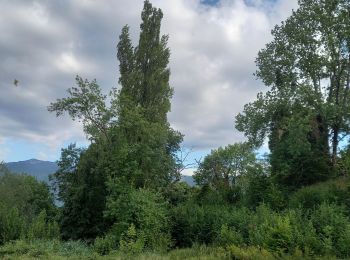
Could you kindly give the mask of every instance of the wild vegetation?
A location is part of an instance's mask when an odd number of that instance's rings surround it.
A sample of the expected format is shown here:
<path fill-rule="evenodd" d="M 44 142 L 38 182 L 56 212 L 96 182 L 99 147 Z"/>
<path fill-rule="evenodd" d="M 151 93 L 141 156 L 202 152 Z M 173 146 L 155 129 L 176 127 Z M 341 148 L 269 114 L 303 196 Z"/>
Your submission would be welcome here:
<path fill-rule="evenodd" d="M 67 112 L 73 120 L 82 121 L 86 135 L 91 142 L 87 148 L 80 148 L 73 144 L 62 150 L 58 171 L 52 177 L 52 187 L 61 207 L 56 206 L 49 187 L 29 176 L 12 174 L 1 164 L 0 173 L 0 257 L 31 259 L 41 258 L 64 259 L 68 257 L 76 259 L 123 259 L 127 258 L 148 259 L 321 259 L 350 258 L 350 145 L 347 138 L 350 133 L 350 4 L 348 0 L 300 0 L 298 9 L 284 22 L 272 30 L 273 40 L 258 53 L 256 75 L 269 89 L 264 93 L 259 93 L 256 100 L 246 105 L 236 119 L 236 128 L 245 134 L 247 142 L 230 144 L 213 150 L 199 163 L 194 175 L 197 186 L 191 187 L 180 181 L 181 171 L 184 167 L 180 152 L 183 135 L 169 126 L 167 115 L 170 110 L 173 91 L 169 84 L 170 70 L 168 66 L 170 51 L 167 46 L 168 36 L 160 36 L 162 10 L 153 7 L 149 1 L 144 1 L 138 46 L 132 46 L 128 26 L 123 27 L 117 46 L 117 56 L 119 63 L 119 88 L 111 89 L 109 96 L 103 94 L 96 80 L 89 81 L 77 76 L 77 86 L 68 89 L 68 96 L 50 104 L 48 110 L 59 116 Z M 256 150 L 267 140 L 271 153 L 264 158 L 256 156 Z"/>

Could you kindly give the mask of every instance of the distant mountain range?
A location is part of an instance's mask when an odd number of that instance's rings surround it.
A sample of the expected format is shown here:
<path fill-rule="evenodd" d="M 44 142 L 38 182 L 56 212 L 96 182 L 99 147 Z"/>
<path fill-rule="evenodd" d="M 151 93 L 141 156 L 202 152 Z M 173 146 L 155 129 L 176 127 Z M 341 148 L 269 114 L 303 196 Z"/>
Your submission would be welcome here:
<path fill-rule="evenodd" d="M 44 161 L 35 159 L 30 159 L 30 160 L 6 163 L 7 168 L 11 171 L 17 173 L 25 173 L 32 176 L 36 177 L 38 180 L 43 181 L 48 183 L 49 181 L 49 175 L 55 173 L 58 169 L 58 167 L 57 163 L 48 161 Z M 182 175 L 181 180 L 185 182 L 191 186 L 194 186 L 195 184 L 192 176 Z"/>
<path fill-rule="evenodd" d="M 30 160 L 14 162 L 10 162 L 5 164 L 10 171 L 17 173 L 25 173 L 32 176 L 36 177 L 38 180 L 48 182 L 49 180 L 49 175 L 52 174 L 58 170 L 58 166 L 55 162 L 36 160 L 38 159 L 30 159 Z"/>

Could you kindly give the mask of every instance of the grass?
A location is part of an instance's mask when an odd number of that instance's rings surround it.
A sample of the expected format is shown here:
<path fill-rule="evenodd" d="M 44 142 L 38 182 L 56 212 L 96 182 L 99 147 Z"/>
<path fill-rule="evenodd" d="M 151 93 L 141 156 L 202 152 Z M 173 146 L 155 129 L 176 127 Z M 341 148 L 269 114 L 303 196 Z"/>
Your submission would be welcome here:
<path fill-rule="evenodd" d="M 5 260 L 14 259 L 24 260 L 39 259 L 51 259 L 55 260 L 68 259 L 82 259 L 125 260 L 129 259 L 152 260 L 178 260 L 187 259 L 191 260 L 199 259 L 203 260 L 226 259 L 260 260 L 285 259 L 337 259 L 332 257 L 316 258 L 308 258 L 303 256 L 301 252 L 296 252 L 292 255 L 276 256 L 266 250 L 255 247 L 240 248 L 232 245 L 225 248 L 202 246 L 195 246 L 191 248 L 181 249 L 177 249 L 164 253 L 146 252 L 139 255 L 132 255 L 122 254 L 121 252 L 115 251 L 108 255 L 104 256 L 99 255 L 90 247 L 86 244 L 78 241 L 62 242 L 55 240 L 48 241 L 40 240 L 29 242 L 19 240 L 7 244 L 0 247 L 0 258 Z"/>

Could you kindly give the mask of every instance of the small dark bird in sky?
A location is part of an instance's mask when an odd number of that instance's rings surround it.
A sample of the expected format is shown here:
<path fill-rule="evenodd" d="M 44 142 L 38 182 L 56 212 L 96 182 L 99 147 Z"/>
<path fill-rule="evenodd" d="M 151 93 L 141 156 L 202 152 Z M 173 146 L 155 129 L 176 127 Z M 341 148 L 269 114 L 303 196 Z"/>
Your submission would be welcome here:
<path fill-rule="evenodd" d="M 16 79 L 14 79 L 14 83 L 13 83 L 17 88 L 19 81 Z"/>

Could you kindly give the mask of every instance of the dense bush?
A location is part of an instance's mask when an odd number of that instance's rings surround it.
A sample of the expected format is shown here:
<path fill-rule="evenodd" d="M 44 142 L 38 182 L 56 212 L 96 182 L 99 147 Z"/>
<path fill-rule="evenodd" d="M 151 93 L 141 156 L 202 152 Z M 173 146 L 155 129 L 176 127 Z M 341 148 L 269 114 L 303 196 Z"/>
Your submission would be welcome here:
<path fill-rule="evenodd" d="M 289 200 L 289 207 L 294 208 L 300 207 L 304 209 L 313 209 L 318 206 L 325 202 L 331 203 L 335 203 L 339 205 L 345 205 L 350 209 L 350 195 L 349 182 L 348 178 L 342 177 L 338 179 L 320 183 L 313 185 L 304 187 L 298 190 L 292 194 Z"/>
<path fill-rule="evenodd" d="M 156 193 L 145 189 L 129 189 L 122 193 L 118 192 L 110 196 L 107 205 L 106 216 L 115 223 L 109 232 L 119 240 L 121 239 L 123 234 L 125 234 L 133 224 L 137 230 L 144 238 L 145 248 L 152 250 L 165 250 L 169 248 L 171 241 L 169 231 L 169 217 L 168 204 L 160 193 Z"/>
<path fill-rule="evenodd" d="M 50 193 L 48 186 L 42 182 L 37 181 L 34 177 L 20 174 L 13 174 L 1 165 L 0 174 L 0 244 L 2 244 L 12 240 L 21 239 L 19 238 L 32 239 L 41 238 L 46 239 L 59 238 L 59 229 L 58 224 L 54 221 L 55 215 L 57 212 L 53 203 L 53 199 Z"/>
<path fill-rule="evenodd" d="M 219 233 L 216 238 L 215 243 L 216 245 L 224 247 L 226 246 L 233 245 L 242 245 L 244 242 L 243 238 L 241 233 L 237 232 L 234 228 L 230 228 L 226 225 L 228 224 L 223 224 Z"/>
<path fill-rule="evenodd" d="M 24 218 L 20 215 L 18 210 L 16 207 L 8 208 L 0 204 L 0 244 L 3 244 L 7 242 L 12 240 L 19 239 L 24 230 L 26 226 L 26 222 Z"/>
<path fill-rule="evenodd" d="M 22 174 L 17 174 L 9 172 L 7 169 L 0 165 L 0 204 L 4 207 L 9 209 L 15 206 L 19 212 L 19 214 L 28 220 L 30 220 L 37 215 L 44 209 L 47 213 L 48 217 L 53 218 L 56 214 L 56 208 L 54 205 L 53 198 L 50 192 L 48 185 L 43 182 L 37 181 L 34 177 Z"/>
<path fill-rule="evenodd" d="M 47 219 L 47 215 L 45 210 L 43 210 L 37 217 L 33 219 L 28 228 L 26 236 L 29 240 L 40 239 L 59 239 L 60 237 L 60 232 L 59 227 L 57 222 L 53 221 L 48 221 Z"/>
<path fill-rule="evenodd" d="M 268 204 L 271 208 L 278 209 L 283 209 L 286 205 L 286 201 L 285 194 L 278 185 L 274 183 L 272 178 L 266 174 L 266 170 L 261 167 L 257 167 L 255 168 L 251 168 L 249 172 L 246 177 L 247 186 L 245 190 L 244 197 L 243 196 L 244 205 L 251 208 L 255 208 L 262 203 Z"/>
<path fill-rule="evenodd" d="M 107 234 L 106 236 L 102 237 L 97 237 L 94 242 L 94 246 L 93 247 L 96 252 L 101 255 L 106 255 L 117 248 L 117 242 L 114 236 Z"/>
<path fill-rule="evenodd" d="M 177 207 L 172 210 L 172 236 L 175 241 L 175 246 L 182 247 L 188 247 L 193 245 L 194 243 L 207 244 L 213 243 L 222 225 L 226 223 L 228 218 L 229 218 L 230 212 L 229 208 L 225 206 L 205 205 L 200 205 L 188 202 Z"/>
<path fill-rule="evenodd" d="M 72 241 L 62 242 L 58 240 L 35 240 L 31 241 L 21 240 L 15 240 L 17 241 L 10 242 L 1 247 L 0 248 L 0 258 L 9 259 L 39 259 L 67 259 L 68 256 L 74 259 L 96 259 L 97 254 L 93 252 L 92 248 L 86 244 L 80 241 Z"/>
<path fill-rule="evenodd" d="M 123 233 L 120 242 L 120 250 L 125 253 L 127 254 L 131 254 L 132 255 L 141 253 L 143 251 L 145 244 L 145 239 L 144 235 L 140 232 L 138 232 L 133 224 L 131 224 L 126 232 Z"/>

